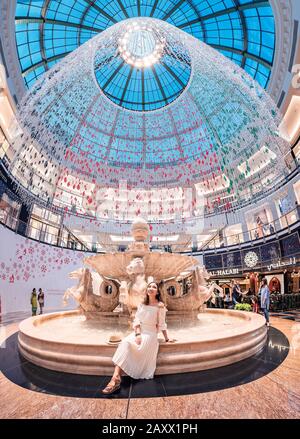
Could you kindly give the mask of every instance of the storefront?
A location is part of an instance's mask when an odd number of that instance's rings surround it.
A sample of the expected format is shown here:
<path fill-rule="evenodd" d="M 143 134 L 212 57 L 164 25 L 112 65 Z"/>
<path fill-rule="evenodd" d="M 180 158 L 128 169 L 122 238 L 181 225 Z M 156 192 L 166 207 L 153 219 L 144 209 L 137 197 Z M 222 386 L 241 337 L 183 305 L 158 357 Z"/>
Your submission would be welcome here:
<path fill-rule="evenodd" d="M 224 294 L 228 293 L 231 287 L 231 281 L 233 280 L 239 284 L 242 292 L 245 293 L 249 291 L 250 285 L 250 280 L 248 274 L 239 269 L 227 269 L 225 270 L 217 270 L 209 271 L 210 277 L 210 281 L 215 281 L 219 286 L 223 288 Z"/>
<path fill-rule="evenodd" d="M 224 289 L 229 288 L 232 280 L 233 280 L 239 284 L 242 292 L 250 294 L 258 294 L 262 277 L 267 279 L 270 292 L 276 294 L 288 294 L 299 293 L 300 277 L 300 258 L 292 257 L 288 259 L 278 261 L 262 267 L 256 271 L 239 268 L 235 268 L 215 270 L 209 270 L 210 277 L 210 281 L 215 281 Z"/>

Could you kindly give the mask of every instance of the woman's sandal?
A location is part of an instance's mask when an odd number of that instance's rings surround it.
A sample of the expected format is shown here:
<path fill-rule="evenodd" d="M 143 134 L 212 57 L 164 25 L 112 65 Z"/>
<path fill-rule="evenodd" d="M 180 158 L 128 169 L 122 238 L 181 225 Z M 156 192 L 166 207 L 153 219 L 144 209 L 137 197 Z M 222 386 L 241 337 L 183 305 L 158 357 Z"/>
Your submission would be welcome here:
<path fill-rule="evenodd" d="M 121 385 L 121 380 L 119 379 L 112 379 L 108 384 L 102 391 L 102 393 L 108 395 L 113 393 L 119 389 L 120 389 Z"/>

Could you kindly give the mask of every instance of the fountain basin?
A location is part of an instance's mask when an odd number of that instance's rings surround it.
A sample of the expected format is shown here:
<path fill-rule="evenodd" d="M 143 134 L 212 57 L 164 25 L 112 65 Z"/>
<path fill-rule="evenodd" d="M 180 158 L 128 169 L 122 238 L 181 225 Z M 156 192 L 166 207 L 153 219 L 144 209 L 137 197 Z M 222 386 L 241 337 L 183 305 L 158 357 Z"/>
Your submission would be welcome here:
<path fill-rule="evenodd" d="M 183 314 L 169 311 L 167 315 L 168 330 L 170 337 L 178 339 L 175 344 L 164 344 L 162 334 L 159 335 L 160 346 L 157 361 L 156 375 L 197 371 L 219 367 L 234 363 L 254 355 L 262 349 L 266 341 L 267 331 L 264 318 L 260 315 L 250 312 L 216 309 L 209 309 L 204 312 L 193 314 Z M 79 374 L 94 375 L 108 375 L 112 374 L 114 366 L 111 359 L 117 347 L 108 343 L 111 335 L 119 334 L 124 337 L 131 332 L 129 318 L 115 313 L 104 313 L 99 321 L 95 320 L 87 320 L 78 310 L 72 311 L 53 313 L 29 318 L 20 323 L 18 339 L 20 353 L 29 361 L 39 366 L 53 370 Z"/>

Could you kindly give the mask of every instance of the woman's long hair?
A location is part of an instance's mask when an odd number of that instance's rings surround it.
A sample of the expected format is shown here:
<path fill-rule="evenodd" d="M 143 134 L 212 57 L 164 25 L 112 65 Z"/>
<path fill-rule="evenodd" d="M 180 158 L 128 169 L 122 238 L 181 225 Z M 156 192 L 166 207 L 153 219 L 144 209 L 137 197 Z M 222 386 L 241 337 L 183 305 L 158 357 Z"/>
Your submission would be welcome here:
<path fill-rule="evenodd" d="M 157 293 L 155 297 L 159 302 L 163 302 L 161 295 L 160 288 L 158 283 L 154 281 L 153 281 L 149 283 L 148 284 L 146 288 L 145 296 L 142 304 L 149 305 L 149 295 L 147 293 L 148 286 L 154 283 L 157 287 Z"/>

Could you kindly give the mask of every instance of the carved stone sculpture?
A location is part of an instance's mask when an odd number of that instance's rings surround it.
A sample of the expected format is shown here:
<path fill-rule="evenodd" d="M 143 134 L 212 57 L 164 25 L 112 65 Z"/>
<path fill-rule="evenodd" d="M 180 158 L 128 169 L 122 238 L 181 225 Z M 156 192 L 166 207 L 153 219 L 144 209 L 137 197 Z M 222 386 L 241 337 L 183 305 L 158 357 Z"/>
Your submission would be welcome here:
<path fill-rule="evenodd" d="M 91 273 L 87 267 L 70 273 L 70 277 L 78 280 L 78 285 L 67 290 L 64 296 L 65 302 L 71 294 L 78 303 L 83 313 L 91 313 L 112 312 L 121 303 L 123 311 L 131 313 L 143 300 L 147 284 L 153 280 L 160 284 L 162 295 L 169 311 L 182 311 L 199 310 L 204 303 L 210 298 L 215 288 L 221 288 L 214 284 L 207 286 L 205 281 L 210 277 L 205 269 L 199 266 L 198 260 L 190 256 L 160 252 L 150 252 L 149 245 L 145 242 L 149 232 L 148 224 L 143 220 L 139 219 L 133 223 L 132 233 L 135 240 L 129 247 L 127 252 L 110 253 L 92 256 L 85 259 L 86 264 L 95 269 L 97 273 Z M 99 291 L 93 291 L 96 275 L 100 280 Z M 183 281 L 186 283 L 185 291 L 183 291 Z"/>
<path fill-rule="evenodd" d="M 119 302 L 118 286 L 113 281 L 104 279 L 101 283 L 99 294 L 94 294 L 92 283 L 92 275 L 89 269 L 85 268 L 81 268 L 70 273 L 69 277 L 73 279 L 78 279 L 78 284 L 75 286 L 70 288 L 64 293 L 63 300 L 65 304 L 69 297 L 73 296 L 78 303 L 80 308 L 84 313 L 91 312 L 108 312 L 116 308 Z"/>
<path fill-rule="evenodd" d="M 210 277 L 204 268 L 197 266 L 195 268 L 188 277 L 190 284 L 187 293 L 184 294 L 178 281 L 174 280 L 171 280 L 163 284 L 163 298 L 168 310 L 177 311 L 184 311 L 199 310 L 206 301 L 209 300 L 212 295 L 215 288 L 222 290 L 216 283 L 212 283 L 209 287 L 206 284 L 206 280 Z M 173 286 L 175 289 L 175 295 L 169 295 L 168 289 Z"/>

